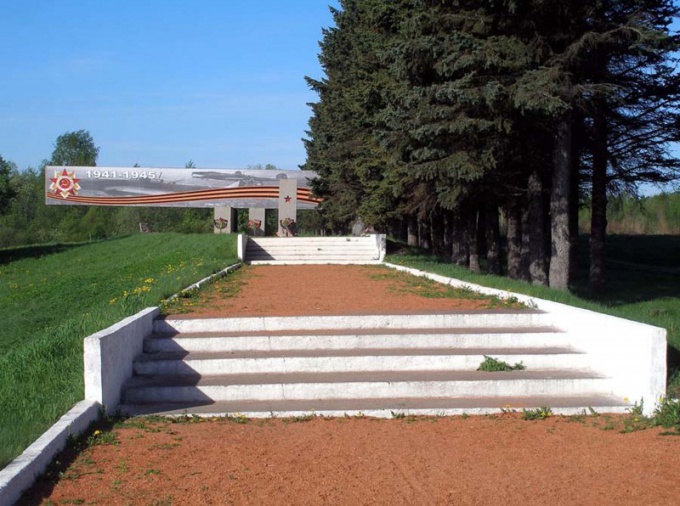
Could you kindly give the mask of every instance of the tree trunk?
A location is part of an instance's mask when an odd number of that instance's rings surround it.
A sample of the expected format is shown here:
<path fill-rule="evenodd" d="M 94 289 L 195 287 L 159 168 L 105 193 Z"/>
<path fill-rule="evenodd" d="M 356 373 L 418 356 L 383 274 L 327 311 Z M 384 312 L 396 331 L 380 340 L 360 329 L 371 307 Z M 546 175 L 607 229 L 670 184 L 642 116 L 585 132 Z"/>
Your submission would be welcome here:
<path fill-rule="evenodd" d="M 418 232 L 419 246 L 424 249 L 429 251 L 431 249 L 430 234 L 430 230 L 429 221 L 426 219 L 418 219 Z"/>
<path fill-rule="evenodd" d="M 528 191 L 529 189 L 529 239 L 530 261 L 529 270 L 532 284 L 548 286 L 548 276 L 546 256 L 545 237 L 545 222 L 546 224 L 544 209 L 544 185 L 541 175 L 538 170 L 534 170 L 529 178 Z"/>
<path fill-rule="evenodd" d="M 479 259 L 479 249 L 478 232 L 477 228 L 478 224 L 478 213 L 476 209 L 472 208 L 468 215 L 466 234 L 466 242 L 468 243 L 469 259 L 469 268 L 471 272 L 480 273 L 481 269 Z"/>
<path fill-rule="evenodd" d="M 464 210 L 461 205 L 455 212 L 452 221 L 452 234 L 451 236 L 452 246 L 451 250 L 452 254 L 452 262 L 458 265 L 464 266 L 468 264 L 468 248 L 465 239 L 465 232 L 466 224 L 464 219 L 465 215 Z"/>
<path fill-rule="evenodd" d="M 408 219 L 407 232 L 407 244 L 410 246 L 418 246 L 418 224 L 417 219 L 415 215 L 409 215 L 407 219 Z"/>
<path fill-rule="evenodd" d="M 501 274 L 500 255 L 500 241 L 499 218 L 499 211 L 497 203 L 494 198 L 489 198 L 485 203 L 484 209 L 485 211 L 485 222 L 487 269 L 490 274 Z"/>
<path fill-rule="evenodd" d="M 521 264 L 522 244 L 521 221 L 521 208 L 519 198 L 515 197 L 510 197 L 507 207 L 507 246 L 508 250 L 507 259 L 507 266 L 508 276 L 513 279 L 521 279 Z"/>
<path fill-rule="evenodd" d="M 570 201 L 570 239 L 571 243 L 570 252 L 571 256 L 570 267 L 570 280 L 574 280 L 578 278 L 579 272 L 579 213 L 580 207 L 579 190 L 581 167 L 579 162 L 580 158 L 580 148 L 585 142 L 583 139 L 584 124 L 583 115 L 575 111 L 573 115 L 574 120 L 572 134 L 572 170 L 573 170 L 570 187 L 571 188 Z"/>
<path fill-rule="evenodd" d="M 453 223 L 454 217 L 451 211 L 447 210 L 443 212 L 443 225 L 444 229 L 443 234 L 443 252 L 451 251 L 452 245 Z"/>
<path fill-rule="evenodd" d="M 432 249 L 435 254 L 440 255 L 445 251 L 444 246 L 444 235 L 445 229 L 444 214 L 440 209 L 432 213 L 430 222 L 431 238 Z"/>
<path fill-rule="evenodd" d="M 530 266 L 531 262 L 531 254 L 530 241 L 531 225 L 528 199 L 523 208 L 521 208 L 521 256 L 519 278 L 520 279 L 527 282 L 531 282 Z"/>
<path fill-rule="evenodd" d="M 571 119 L 569 114 L 565 114 L 561 119 L 557 127 L 557 133 L 555 145 L 550 207 L 551 223 L 551 248 L 549 282 L 551 288 L 567 291 L 569 286 L 570 263 L 571 259 L 570 248 L 571 244 L 570 237 L 570 201 L 572 168 L 571 157 Z"/>
<path fill-rule="evenodd" d="M 594 117 L 594 141 L 592 187 L 590 246 L 589 290 L 595 296 L 603 291 L 605 282 L 605 251 L 607 218 L 606 214 L 607 206 L 607 197 L 606 190 L 607 176 L 608 150 L 607 146 L 608 128 L 603 101 L 599 100 Z"/>

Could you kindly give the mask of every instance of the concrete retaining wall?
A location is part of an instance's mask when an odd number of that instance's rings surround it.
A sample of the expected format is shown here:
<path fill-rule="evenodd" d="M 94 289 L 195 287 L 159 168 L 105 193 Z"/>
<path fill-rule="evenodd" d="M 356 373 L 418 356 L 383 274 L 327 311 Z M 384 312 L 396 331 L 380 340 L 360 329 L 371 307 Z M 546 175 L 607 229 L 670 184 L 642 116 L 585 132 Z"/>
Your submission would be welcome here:
<path fill-rule="evenodd" d="M 652 414 L 660 399 L 665 396 L 667 368 L 666 361 L 667 344 L 666 337 L 667 333 L 664 329 L 616 317 L 524 295 L 486 287 L 439 275 L 425 272 L 410 268 L 387 263 L 388 267 L 415 275 L 425 277 L 453 287 L 465 287 L 484 294 L 507 298 L 514 297 L 529 306 L 549 313 L 552 324 L 568 332 L 570 341 L 576 347 L 588 353 L 594 369 L 612 378 L 613 382 L 613 394 L 631 402 L 642 402 L 646 416 Z"/>
<path fill-rule="evenodd" d="M 374 237 L 376 242 L 377 258 L 379 262 L 384 262 L 386 254 L 386 234 L 375 234 Z"/>
<path fill-rule="evenodd" d="M 239 261 L 244 262 L 245 260 L 247 243 L 248 241 L 248 236 L 245 234 L 239 234 L 237 240 L 237 256 Z"/>
<path fill-rule="evenodd" d="M 120 402 L 121 390 L 123 383 L 132 376 L 133 371 L 132 366 L 134 358 L 141 354 L 143 350 L 143 342 L 146 337 L 150 336 L 153 330 L 153 322 L 160 312 L 158 308 L 153 307 L 144 310 L 106 329 L 85 338 L 84 345 L 85 400 L 95 401 L 101 404 L 105 410 L 113 413 Z"/>

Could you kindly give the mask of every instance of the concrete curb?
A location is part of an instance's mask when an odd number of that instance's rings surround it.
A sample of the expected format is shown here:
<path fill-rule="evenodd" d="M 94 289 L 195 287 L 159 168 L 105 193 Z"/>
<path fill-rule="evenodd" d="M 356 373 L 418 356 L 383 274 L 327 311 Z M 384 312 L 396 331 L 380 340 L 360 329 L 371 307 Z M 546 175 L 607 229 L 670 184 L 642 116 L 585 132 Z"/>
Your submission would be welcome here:
<path fill-rule="evenodd" d="M 665 396 L 666 386 L 666 358 L 667 346 L 665 329 L 588 310 L 507 291 L 486 287 L 443 276 L 389 263 L 384 263 L 388 267 L 455 287 L 466 288 L 488 295 L 497 296 L 505 299 L 513 297 L 531 307 L 547 312 L 551 316 L 552 324 L 569 333 L 569 337 L 573 345 L 588 353 L 593 359 L 593 365 L 596 369 L 614 380 L 616 395 L 630 402 L 642 402 L 644 415 L 650 416 L 660 401 Z"/>
<path fill-rule="evenodd" d="M 66 447 L 69 437 L 76 437 L 85 431 L 100 416 L 101 406 L 97 401 L 82 401 L 78 403 L 18 457 L 6 467 L 0 471 L 0 506 L 10 506 L 16 503 L 24 492 L 32 486 L 38 476 L 43 474 L 56 455 Z"/>
<path fill-rule="evenodd" d="M 191 285 L 177 293 L 165 299 L 165 302 L 173 300 L 176 298 L 189 291 L 198 289 L 205 284 L 212 281 L 217 278 L 220 278 L 225 276 L 230 272 L 238 269 L 244 264 L 240 263 L 236 263 L 229 266 Z M 239 239 L 244 236 L 240 235 Z"/>

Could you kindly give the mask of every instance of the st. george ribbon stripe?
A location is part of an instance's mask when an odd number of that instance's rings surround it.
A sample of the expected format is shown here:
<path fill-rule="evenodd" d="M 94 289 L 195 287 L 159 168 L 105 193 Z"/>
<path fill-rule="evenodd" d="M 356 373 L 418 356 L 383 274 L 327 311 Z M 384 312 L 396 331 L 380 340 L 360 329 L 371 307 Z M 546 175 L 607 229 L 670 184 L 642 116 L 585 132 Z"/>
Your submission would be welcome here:
<path fill-rule="evenodd" d="M 264 198 L 275 199 L 279 197 L 279 187 L 267 187 L 247 188 L 227 188 L 203 190 L 147 196 L 123 197 L 93 197 L 69 196 L 65 199 L 54 193 L 48 193 L 46 197 L 57 200 L 68 200 L 73 202 L 105 205 L 126 204 L 143 204 L 185 202 L 207 200 L 215 200 L 229 198 Z M 313 203 L 318 203 L 322 201 L 311 196 L 311 190 L 302 188 L 297 190 L 297 199 L 304 202 Z"/>

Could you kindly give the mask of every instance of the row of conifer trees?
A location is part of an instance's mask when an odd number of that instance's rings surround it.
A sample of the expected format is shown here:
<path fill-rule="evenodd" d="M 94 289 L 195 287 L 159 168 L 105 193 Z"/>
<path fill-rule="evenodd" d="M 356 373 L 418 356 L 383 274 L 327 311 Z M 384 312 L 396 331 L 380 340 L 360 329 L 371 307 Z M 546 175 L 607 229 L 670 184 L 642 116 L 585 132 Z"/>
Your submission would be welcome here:
<path fill-rule="evenodd" d="M 668 150 L 680 137 L 680 77 L 675 68 L 679 39 L 669 26 L 679 11 L 672 0 L 341 0 L 333 13 L 335 26 L 324 30 L 319 58 L 326 76 L 306 80 L 318 95 L 308 131 L 306 167 L 320 173 L 314 190 L 325 200 L 321 210 L 329 228 L 346 231 L 358 220 L 377 229 L 392 232 L 477 271 L 481 269 L 567 290 L 576 267 L 574 254 L 579 205 L 591 207 L 590 284 L 593 292 L 603 288 L 607 197 L 611 192 L 634 191 L 642 184 L 668 182 L 680 175 L 680 165 Z"/>

